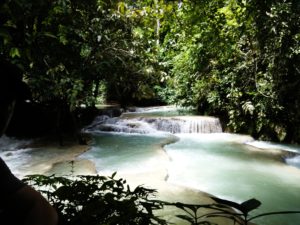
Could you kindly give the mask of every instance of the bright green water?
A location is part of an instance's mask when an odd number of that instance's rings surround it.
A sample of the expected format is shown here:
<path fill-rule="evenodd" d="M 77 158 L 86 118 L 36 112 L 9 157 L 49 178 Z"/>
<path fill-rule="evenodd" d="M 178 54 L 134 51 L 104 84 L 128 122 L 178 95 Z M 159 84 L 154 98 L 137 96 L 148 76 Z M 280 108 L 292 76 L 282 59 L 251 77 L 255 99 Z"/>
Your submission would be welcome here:
<path fill-rule="evenodd" d="M 115 133 L 106 133 L 94 134 L 94 142 L 90 150 L 79 157 L 86 158 L 94 162 L 99 173 L 111 174 L 115 171 L 132 174 L 153 171 L 158 168 L 166 168 L 168 172 L 168 182 L 195 188 L 229 200 L 241 202 L 251 198 L 256 198 L 263 203 L 259 210 L 254 211 L 254 214 L 271 211 L 294 210 L 300 210 L 300 169 L 284 164 L 280 157 L 260 151 L 256 148 L 243 144 L 248 139 L 243 136 L 224 134 L 180 134 L 175 136 L 158 132 L 151 135 Z M 46 151 L 30 150 L 7 151 L 7 141 L 2 138 L 3 150 L 0 144 L 0 155 L 7 162 L 14 172 L 22 174 L 25 170 L 29 172 L 41 172 L 48 169 L 50 159 L 58 157 L 64 157 L 62 152 L 58 149 Z M 262 225 L 300 225 L 300 214 L 296 215 L 273 216 L 254 221 Z M 164 112 L 144 112 L 144 115 L 159 116 L 181 115 L 167 108 Z M 164 150 L 160 147 L 165 144 L 174 142 L 176 136 L 179 141 L 165 146 Z M 138 115 L 131 114 L 132 117 L 143 115 L 139 113 Z"/>
<path fill-rule="evenodd" d="M 285 165 L 276 158 L 258 151 L 253 148 L 246 145 L 235 142 L 231 142 L 229 135 L 227 140 L 219 140 L 218 135 L 211 134 L 200 137 L 197 135 L 180 135 L 180 141 L 165 147 L 172 160 L 172 164 L 170 168 L 170 175 L 169 182 L 184 184 L 213 194 L 219 197 L 234 201 L 241 202 L 255 197 L 263 203 L 261 207 L 252 214 L 274 211 L 295 210 L 300 210 L 300 171 L 292 166 Z M 275 216 L 265 217 L 255 222 L 266 225 L 293 225 L 300 224 L 300 214 L 293 214 L 295 215 Z"/>
<path fill-rule="evenodd" d="M 127 173 L 146 172 L 152 170 L 162 164 L 167 164 L 165 157 L 161 157 L 161 147 L 163 143 L 172 141 L 172 137 L 168 135 L 164 135 L 160 136 L 156 135 L 152 136 L 151 135 L 129 134 L 114 134 L 106 133 L 94 135 L 94 141 L 92 149 L 81 156 L 81 158 L 91 159 L 95 164 L 98 171 L 104 173 L 112 173 L 117 171 L 121 171 Z"/>
<path fill-rule="evenodd" d="M 256 198 L 263 203 L 259 209 L 254 211 L 253 215 L 264 212 L 290 210 L 300 210 L 300 170 L 294 167 L 286 165 L 280 161 L 280 157 L 276 157 L 271 154 L 266 154 L 251 146 L 240 143 L 244 141 L 242 136 L 225 134 L 181 134 L 177 135 L 180 139 L 179 141 L 164 147 L 170 160 L 160 157 L 161 150 L 159 146 L 171 140 L 169 135 L 160 135 L 153 136 L 149 135 L 109 134 L 101 134 L 95 136 L 95 141 L 91 150 L 85 153 L 82 157 L 87 158 L 95 162 L 99 172 L 111 173 L 118 171 L 129 173 L 134 173 L 144 171 L 150 171 L 163 165 L 168 169 L 169 176 L 168 182 L 195 188 L 229 200 L 240 202 L 247 200 L 251 198 Z M 257 220 L 254 222 L 264 225 L 295 225 L 300 224 L 300 214 L 296 215 L 272 216 Z"/>

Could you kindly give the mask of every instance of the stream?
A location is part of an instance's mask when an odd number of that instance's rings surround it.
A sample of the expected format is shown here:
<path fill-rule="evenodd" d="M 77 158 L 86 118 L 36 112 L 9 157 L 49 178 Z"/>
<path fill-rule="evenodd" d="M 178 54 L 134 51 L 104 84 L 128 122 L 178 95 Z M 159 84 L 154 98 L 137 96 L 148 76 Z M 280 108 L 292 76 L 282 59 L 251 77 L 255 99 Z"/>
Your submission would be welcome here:
<path fill-rule="evenodd" d="M 251 198 L 255 198 L 261 201 L 262 205 L 258 209 L 253 211 L 253 215 L 273 211 L 300 210 L 300 158 L 298 154 L 300 150 L 298 146 L 256 141 L 245 135 L 223 133 L 218 118 L 188 115 L 184 116 L 174 108 L 168 107 L 156 108 L 139 109 L 134 112 L 122 114 L 120 118 L 111 118 L 107 116 L 98 116 L 93 123 L 83 130 L 93 135 L 93 141 L 90 150 L 80 155 L 77 160 L 89 160 L 93 162 L 98 173 L 108 175 L 116 171 L 121 176 L 129 177 L 133 182 L 150 185 L 155 179 L 164 181 L 169 184 L 187 187 L 206 192 L 222 198 L 238 202 L 242 202 Z M 20 176 L 27 174 L 39 172 L 45 172 L 51 168 L 48 159 L 60 157 L 61 151 L 54 149 L 41 152 L 36 149 L 22 149 L 15 150 L 16 144 L 27 145 L 26 141 L 14 140 L 3 136 L 0 140 L 0 155 L 8 164 L 14 173 Z M 270 216 L 255 220 L 255 223 L 263 225 L 295 225 L 300 224 L 300 214 Z"/>

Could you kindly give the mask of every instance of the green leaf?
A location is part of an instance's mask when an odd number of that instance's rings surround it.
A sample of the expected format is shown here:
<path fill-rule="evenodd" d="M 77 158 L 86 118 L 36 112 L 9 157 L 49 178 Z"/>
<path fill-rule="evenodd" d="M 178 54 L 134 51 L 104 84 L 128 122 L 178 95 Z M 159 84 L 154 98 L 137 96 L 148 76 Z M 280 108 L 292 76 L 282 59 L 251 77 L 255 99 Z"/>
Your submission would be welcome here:
<path fill-rule="evenodd" d="M 176 217 L 180 218 L 191 223 L 192 224 L 194 224 L 194 219 L 193 218 L 186 215 L 176 215 Z"/>
<path fill-rule="evenodd" d="M 240 204 L 239 204 L 235 202 L 223 199 L 222 199 L 215 197 L 211 197 L 213 200 L 220 204 L 222 204 L 226 206 L 232 207 L 241 211 L 241 213 L 243 209 Z"/>
<path fill-rule="evenodd" d="M 112 179 L 116 176 L 117 172 L 114 172 L 111 176 Z"/>
<path fill-rule="evenodd" d="M 13 58 L 17 57 L 21 57 L 21 56 L 20 52 L 18 48 L 11 48 L 10 51 L 9 55 Z"/>
<path fill-rule="evenodd" d="M 13 40 L 12 39 L 12 38 L 10 34 L 6 29 L 2 28 L 0 28 L 0 36 L 4 38 L 5 39 L 7 40 L 5 42 Z"/>
<path fill-rule="evenodd" d="M 253 210 L 258 208 L 261 204 L 261 202 L 256 199 L 252 198 L 254 199 L 250 199 L 242 203 L 241 204 L 242 209 L 243 207 L 243 212 L 249 212 Z"/>
<path fill-rule="evenodd" d="M 240 211 L 244 214 L 246 215 L 247 214 L 251 211 L 257 208 L 261 205 L 261 202 L 255 199 L 254 198 L 246 201 L 240 204 L 232 201 L 227 200 L 214 197 L 210 197 L 217 202 L 217 203 L 222 204 L 226 206 L 232 207 L 239 210 Z"/>

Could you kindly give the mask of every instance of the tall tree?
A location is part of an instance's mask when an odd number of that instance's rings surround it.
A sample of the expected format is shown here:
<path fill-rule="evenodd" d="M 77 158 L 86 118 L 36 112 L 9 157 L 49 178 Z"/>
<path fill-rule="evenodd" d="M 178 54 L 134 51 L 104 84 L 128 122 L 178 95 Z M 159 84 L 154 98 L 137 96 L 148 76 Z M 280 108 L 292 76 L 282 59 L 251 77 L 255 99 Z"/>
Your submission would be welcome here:
<path fill-rule="evenodd" d="M 202 1 L 197 3 L 193 1 L 183 1 L 182 7 L 176 11 L 177 23 L 173 22 L 170 31 L 165 39 L 164 44 L 166 50 L 164 59 L 170 70 L 169 89 L 176 95 L 172 102 L 198 108 L 199 112 L 222 116 L 229 129 L 236 132 L 245 132 L 250 133 L 256 137 L 263 137 L 278 140 L 299 141 L 299 135 L 294 127 L 299 127 L 299 117 L 297 109 L 299 70 L 298 66 L 299 54 L 299 3 L 295 1 L 247 1 L 222 0 L 218 1 Z"/>

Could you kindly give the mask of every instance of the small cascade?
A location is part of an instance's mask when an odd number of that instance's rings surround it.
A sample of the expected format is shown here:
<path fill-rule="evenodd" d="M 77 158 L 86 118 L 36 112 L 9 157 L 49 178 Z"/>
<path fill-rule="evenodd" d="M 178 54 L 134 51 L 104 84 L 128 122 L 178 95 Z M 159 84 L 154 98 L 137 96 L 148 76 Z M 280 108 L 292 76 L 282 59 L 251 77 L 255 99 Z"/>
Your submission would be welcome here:
<path fill-rule="evenodd" d="M 14 151 L 20 149 L 24 149 L 22 148 L 28 145 L 33 141 L 31 140 L 16 140 L 18 139 L 8 137 L 4 135 L 0 139 L 0 152 L 5 152 Z"/>
<path fill-rule="evenodd" d="M 185 133 L 222 133 L 222 129 L 221 124 L 219 119 L 214 117 L 209 117 L 200 116 L 196 117 L 186 117 L 185 119 L 186 125 L 184 134 Z"/>
<path fill-rule="evenodd" d="M 84 131 L 89 132 L 95 132 L 99 131 L 106 132 L 113 132 L 136 133 L 145 134 L 149 133 L 153 133 L 159 131 L 167 132 L 175 134 L 178 133 L 221 133 L 222 131 L 221 125 L 219 119 L 214 117 L 194 116 L 186 116 L 164 117 L 132 117 L 128 118 L 124 117 L 117 117 L 111 118 L 107 116 L 98 116 L 90 126 L 86 127 Z"/>
<path fill-rule="evenodd" d="M 97 131 L 108 132 L 129 133 L 134 133 L 145 134 L 156 131 L 151 127 L 151 125 L 146 122 L 140 120 L 134 119 L 127 119 L 116 117 L 111 118 L 108 116 L 101 115 L 101 116 L 96 117 L 92 124 L 85 128 L 84 127 L 84 132 L 99 132 Z"/>
<path fill-rule="evenodd" d="M 160 131 L 164 131 L 172 133 L 221 133 L 222 131 L 221 125 L 219 119 L 217 118 L 212 117 L 194 116 L 180 116 L 176 117 L 171 117 L 149 118 L 140 118 L 140 119 L 145 121 L 154 126 L 154 128 Z"/>
<path fill-rule="evenodd" d="M 285 162 L 289 165 L 294 166 L 300 168 L 300 155 L 297 155 L 297 156 L 290 158 L 285 159 Z"/>
<path fill-rule="evenodd" d="M 221 125 L 219 119 L 214 117 L 194 116 L 183 116 L 179 117 L 176 117 L 177 120 L 180 121 L 181 126 L 180 127 L 180 131 L 178 132 L 174 132 L 170 131 L 170 132 L 175 133 L 221 133 L 222 131 Z M 171 120 L 174 121 L 176 120 Z"/>

